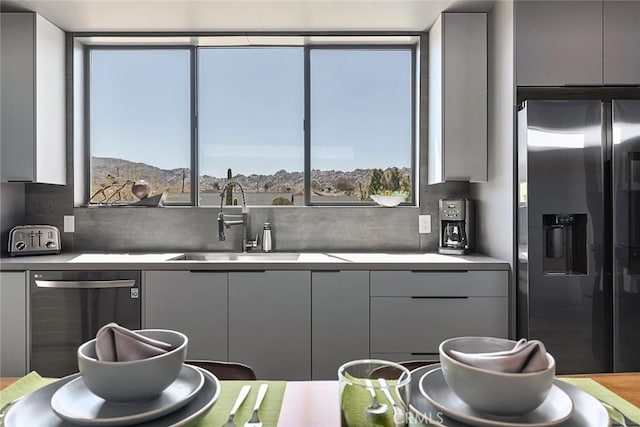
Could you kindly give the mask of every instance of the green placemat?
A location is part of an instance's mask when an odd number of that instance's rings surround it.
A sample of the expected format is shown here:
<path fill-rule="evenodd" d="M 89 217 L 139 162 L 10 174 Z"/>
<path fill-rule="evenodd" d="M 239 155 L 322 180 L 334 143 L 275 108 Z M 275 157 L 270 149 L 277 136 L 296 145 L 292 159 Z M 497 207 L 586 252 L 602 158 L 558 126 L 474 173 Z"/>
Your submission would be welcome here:
<path fill-rule="evenodd" d="M 285 381 L 220 381 L 221 385 L 221 393 L 218 400 L 206 417 L 196 424 L 197 427 L 220 427 L 227 421 L 230 411 L 243 385 L 250 384 L 251 388 L 250 392 L 234 418 L 234 422 L 238 427 L 242 427 L 247 420 L 251 417 L 253 408 L 257 397 L 259 386 L 264 383 L 269 384 L 269 388 L 259 411 L 259 418 L 263 423 L 263 427 L 276 427 L 281 409 L 286 383 Z"/>
<path fill-rule="evenodd" d="M 634 405 L 599 383 L 589 378 L 562 378 L 560 379 L 579 388 L 620 411 L 636 423 L 640 424 L 640 408 Z M 613 419 L 618 420 L 619 415 L 608 409 L 609 412 Z"/>
<path fill-rule="evenodd" d="M 54 379 L 42 378 L 37 372 L 33 371 L 2 390 L 0 390 L 0 408 L 4 408 L 9 403 L 18 398 L 28 394 L 56 380 Z M 0 419 L 0 425 L 3 424 L 2 419 Z"/>
<path fill-rule="evenodd" d="M 286 385 L 285 381 L 221 381 L 221 393 L 213 408 L 196 426 L 201 427 L 220 427 L 226 422 L 230 410 L 242 386 L 248 383 L 253 387 L 235 417 L 236 425 L 240 427 L 251 417 L 253 407 L 257 396 L 259 385 L 265 383 L 269 384 L 269 388 L 259 411 L 259 415 L 264 427 L 276 427 L 279 416 Z M 0 408 L 19 397 L 26 395 L 56 380 L 48 378 L 42 378 L 37 372 L 33 371 L 0 391 Z M 0 418 L 0 427 L 3 422 Z"/>

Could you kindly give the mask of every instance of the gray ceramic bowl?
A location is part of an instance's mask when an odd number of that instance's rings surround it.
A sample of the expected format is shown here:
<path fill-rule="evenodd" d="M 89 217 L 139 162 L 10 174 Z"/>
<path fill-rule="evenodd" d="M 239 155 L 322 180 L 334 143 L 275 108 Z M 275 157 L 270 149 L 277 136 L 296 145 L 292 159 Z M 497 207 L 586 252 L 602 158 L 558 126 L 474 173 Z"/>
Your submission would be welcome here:
<path fill-rule="evenodd" d="M 77 355 L 79 370 L 86 385 L 92 392 L 106 400 L 124 402 L 150 399 L 158 395 L 176 379 L 183 365 L 186 355 L 188 343 L 187 336 L 177 331 L 156 329 L 137 330 L 136 332 L 151 338 L 166 342 L 173 346 L 173 350 L 161 355 L 139 360 L 126 362 L 104 362 L 97 359 L 94 339 L 83 344 L 78 348 Z"/>
<path fill-rule="evenodd" d="M 527 373 L 503 373 L 474 367 L 455 360 L 449 356 L 448 351 L 452 349 L 468 353 L 478 353 L 502 351 L 511 349 L 515 345 L 515 341 L 498 338 L 484 337 L 460 337 L 446 340 L 441 343 L 439 349 L 440 360 L 445 380 L 452 391 L 473 409 L 493 414 L 506 415 L 513 415 L 520 414 L 533 410 L 545 400 L 553 384 L 555 373 L 555 359 L 547 352 L 548 368 L 542 371 Z"/>

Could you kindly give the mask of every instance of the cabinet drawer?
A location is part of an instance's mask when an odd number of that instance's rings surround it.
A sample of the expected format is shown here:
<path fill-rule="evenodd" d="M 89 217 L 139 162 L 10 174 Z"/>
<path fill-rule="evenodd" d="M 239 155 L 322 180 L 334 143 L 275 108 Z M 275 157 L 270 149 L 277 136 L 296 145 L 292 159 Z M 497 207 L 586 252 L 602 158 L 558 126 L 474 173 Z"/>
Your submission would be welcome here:
<path fill-rule="evenodd" d="M 370 284 L 371 296 L 377 297 L 388 296 L 429 296 L 452 297 L 465 296 L 469 297 L 480 296 L 506 297 L 508 293 L 508 271 L 453 271 L 449 272 L 419 271 L 371 271 L 370 276 Z"/>
<path fill-rule="evenodd" d="M 397 297 L 373 297 L 371 301 L 371 353 L 437 353 L 439 344 L 445 339 L 458 336 L 492 336 L 506 338 L 508 333 L 508 299 L 504 297 L 425 298 Z"/>

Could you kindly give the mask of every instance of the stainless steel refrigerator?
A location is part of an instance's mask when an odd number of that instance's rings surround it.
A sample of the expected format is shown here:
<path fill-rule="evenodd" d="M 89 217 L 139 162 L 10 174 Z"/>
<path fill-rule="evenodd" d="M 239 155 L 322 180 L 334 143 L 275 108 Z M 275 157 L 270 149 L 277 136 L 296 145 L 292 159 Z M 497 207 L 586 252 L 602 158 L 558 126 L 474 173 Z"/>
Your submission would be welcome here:
<path fill-rule="evenodd" d="M 531 100 L 523 102 L 518 113 L 518 199 L 517 232 L 518 248 L 517 283 L 518 336 L 532 339 L 541 339 L 556 360 L 558 373 L 640 371 L 640 100 L 578 100 Z"/>

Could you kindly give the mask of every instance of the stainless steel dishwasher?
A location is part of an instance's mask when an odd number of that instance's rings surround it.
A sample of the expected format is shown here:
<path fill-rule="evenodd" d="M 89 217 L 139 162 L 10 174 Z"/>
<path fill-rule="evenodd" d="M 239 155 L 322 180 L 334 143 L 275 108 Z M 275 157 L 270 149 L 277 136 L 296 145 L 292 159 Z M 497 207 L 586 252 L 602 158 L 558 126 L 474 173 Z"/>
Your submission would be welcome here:
<path fill-rule="evenodd" d="M 36 371 L 41 375 L 51 377 L 61 377 L 78 371 L 76 352 L 79 345 L 95 337 L 97 331 L 104 325 L 110 322 L 116 322 L 122 326 L 132 329 L 141 329 L 141 310 L 140 271 L 30 271 L 29 305 L 30 369 Z"/>

